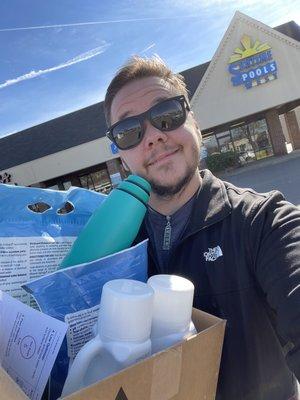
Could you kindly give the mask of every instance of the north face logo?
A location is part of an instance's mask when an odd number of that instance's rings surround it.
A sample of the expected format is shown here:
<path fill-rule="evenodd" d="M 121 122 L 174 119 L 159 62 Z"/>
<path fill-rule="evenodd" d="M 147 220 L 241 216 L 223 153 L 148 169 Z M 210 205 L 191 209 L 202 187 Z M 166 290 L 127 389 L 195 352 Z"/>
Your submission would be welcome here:
<path fill-rule="evenodd" d="M 115 399 L 116 400 L 128 400 L 128 398 L 125 393 L 122 387 L 121 387 Z"/>
<path fill-rule="evenodd" d="M 223 256 L 222 250 L 221 250 L 220 246 L 217 246 L 213 248 L 209 248 L 208 251 L 203 253 L 204 256 L 206 261 L 214 261 L 219 257 Z"/>

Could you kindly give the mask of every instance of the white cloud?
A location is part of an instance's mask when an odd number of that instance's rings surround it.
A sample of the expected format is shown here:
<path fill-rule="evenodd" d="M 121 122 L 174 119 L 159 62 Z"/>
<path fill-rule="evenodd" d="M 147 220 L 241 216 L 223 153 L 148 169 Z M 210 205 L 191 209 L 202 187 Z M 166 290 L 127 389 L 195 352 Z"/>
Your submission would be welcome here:
<path fill-rule="evenodd" d="M 32 71 L 21 76 L 17 77 L 13 79 L 10 79 L 0 85 L 0 89 L 16 84 L 22 81 L 31 79 L 61 69 L 69 67 L 73 65 L 87 60 L 105 52 L 110 45 L 111 44 L 105 43 L 103 45 L 83 53 L 71 59 L 66 62 L 50 68 L 36 71 Z"/>

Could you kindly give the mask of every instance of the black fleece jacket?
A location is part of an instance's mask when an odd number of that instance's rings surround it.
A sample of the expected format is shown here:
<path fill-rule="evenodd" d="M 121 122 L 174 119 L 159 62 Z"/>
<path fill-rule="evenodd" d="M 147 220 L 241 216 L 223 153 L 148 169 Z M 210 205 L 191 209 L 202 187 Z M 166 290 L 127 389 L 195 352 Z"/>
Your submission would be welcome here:
<path fill-rule="evenodd" d="M 296 388 L 295 375 L 300 382 L 300 209 L 286 201 L 278 191 L 261 194 L 249 189 L 238 188 L 213 176 L 208 170 L 201 171 L 202 183 L 196 198 L 190 219 L 181 241 L 172 252 L 169 262 L 163 271 L 158 269 L 151 241 L 149 245 L 149 275 L 160 273 L 175 274 L 183 276 L 191 280 L 195 286 L 194 306 L 222 318 L 227 319 L 227 324 L 217 394 L 217 400 L 287 400 L 295 394 Z M 143 225 L 136 241 L 149 237 Z"/>

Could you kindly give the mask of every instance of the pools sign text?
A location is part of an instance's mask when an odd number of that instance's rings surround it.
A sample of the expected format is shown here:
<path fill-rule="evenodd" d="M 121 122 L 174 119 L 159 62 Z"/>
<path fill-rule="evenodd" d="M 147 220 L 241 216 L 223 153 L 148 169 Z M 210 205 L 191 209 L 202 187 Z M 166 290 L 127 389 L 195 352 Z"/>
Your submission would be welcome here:
<path fill-rule="evenodd" d="M 253 44 L 250 37 L 244 34 L 241 40 L 242 48 L 236 48 L 232 56 L 230 57 L 228 65 L 228 70 L 232 76 L 231 81 L 234 86 L 244 85 L 248 89 L 275 79 L 277 78 L 277 65 L 275 60 L 273 60 L 271 48 L 267 43 L 261 43 L 257 40 Z"/>

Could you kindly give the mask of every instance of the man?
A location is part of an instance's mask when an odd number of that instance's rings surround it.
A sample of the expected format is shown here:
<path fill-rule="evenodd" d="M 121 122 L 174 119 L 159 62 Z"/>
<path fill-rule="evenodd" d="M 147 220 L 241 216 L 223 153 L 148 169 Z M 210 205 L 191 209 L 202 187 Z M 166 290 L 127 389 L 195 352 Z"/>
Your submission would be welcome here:
<path fill-rule="evenodd" d="M 219 378 L 217 399 L 225 400 L 285 400 L 297 398 L 295 377 L 300 378 L 300 210 L 287 202 L 279 192 L 259 194 L 249 189 L 242 189 L 217 179 L 207 170 L 201 171 L 197 168 L 201 143 L 201 134 L 188 102 L 187 91 L 182 77 L 171 72 L 159 58 L 147 60 L 135 56 L 115 76 L 108 88 L 105 100 L 105 111 L 109 128 L 108 137 L 118 146 L 124 168 L 147 179 L 152 186 L 149 209 L 137 240 L 149 237 L 149 274 L 165 273 L 185 276 L 195 284 L 195 297 L 194 306 L 227 320 L 227 325 Z"/>

